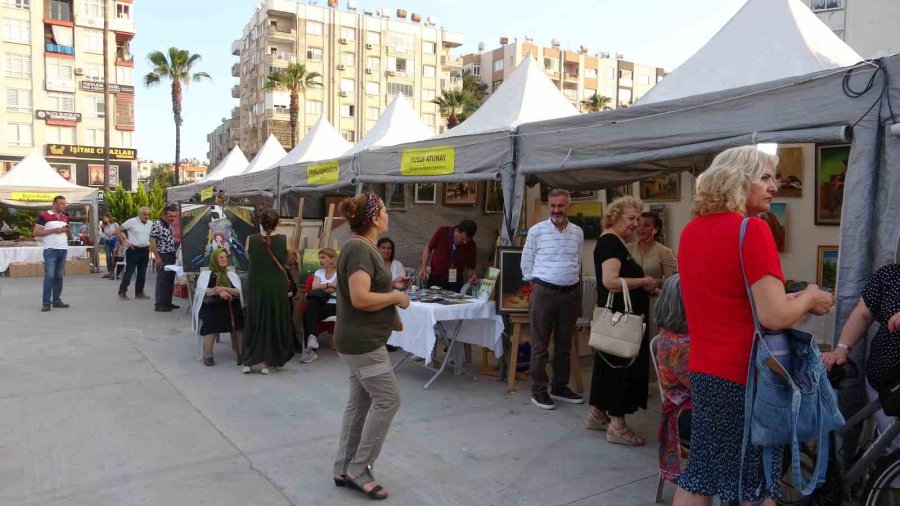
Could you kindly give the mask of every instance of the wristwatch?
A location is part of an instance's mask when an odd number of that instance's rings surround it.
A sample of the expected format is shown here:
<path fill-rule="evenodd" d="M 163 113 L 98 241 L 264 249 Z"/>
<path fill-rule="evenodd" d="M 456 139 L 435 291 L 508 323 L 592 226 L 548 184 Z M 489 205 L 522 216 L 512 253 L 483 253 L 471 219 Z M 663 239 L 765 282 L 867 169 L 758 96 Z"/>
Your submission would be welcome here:
<path fill-rule="evenodd" d="M 848 345 L 843 343 L 839 343 L 835 346 L 838 348 L 841 348 L 845 349 L 849 354 L 852 350 L 852 348 Z"/>

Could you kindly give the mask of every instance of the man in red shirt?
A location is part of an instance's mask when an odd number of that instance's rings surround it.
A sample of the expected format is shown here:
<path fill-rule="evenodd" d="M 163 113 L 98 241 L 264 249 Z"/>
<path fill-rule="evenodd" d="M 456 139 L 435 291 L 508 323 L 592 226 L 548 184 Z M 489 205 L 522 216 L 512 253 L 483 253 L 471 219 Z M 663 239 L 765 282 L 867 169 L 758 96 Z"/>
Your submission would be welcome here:
<path fill-rule="evenodd" d="M 456 291 L 460 290 L 467 278 L 470 286 L 474 286 L 478 280 L 475 272 L 476 262 L 476 244 L 473 238 L 477 231 L 477 226 L 475 222 L 467 219 L 462 221 L 454 227 L 448 226 L 438 227 L 423 250 L 421 266 L 418 275 L 420 279 L 425 279 L 426 267 L 430 265 L 431 270 L 426 282 L 426 286 L 439 286 L 444 289 Z"/>

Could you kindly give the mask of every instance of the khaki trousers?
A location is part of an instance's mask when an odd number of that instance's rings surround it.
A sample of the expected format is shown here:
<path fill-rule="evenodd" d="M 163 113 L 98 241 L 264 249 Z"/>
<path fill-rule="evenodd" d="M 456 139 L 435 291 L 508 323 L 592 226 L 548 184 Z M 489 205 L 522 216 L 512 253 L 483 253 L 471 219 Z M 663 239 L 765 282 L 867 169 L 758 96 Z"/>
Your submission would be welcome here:
<path fill-rule="evenodd" d="M 350 370 L 350 394 L 344 414 L 338 452 L 334 467 L 334 474 L 348 474 L 358 477 L 368 466 L 373 465 L 380 452 L 391 422 L 400 405 L 400 397 L 387 349 L 383 346 L 374 351 L 358 355 L 338 354 Z"/>

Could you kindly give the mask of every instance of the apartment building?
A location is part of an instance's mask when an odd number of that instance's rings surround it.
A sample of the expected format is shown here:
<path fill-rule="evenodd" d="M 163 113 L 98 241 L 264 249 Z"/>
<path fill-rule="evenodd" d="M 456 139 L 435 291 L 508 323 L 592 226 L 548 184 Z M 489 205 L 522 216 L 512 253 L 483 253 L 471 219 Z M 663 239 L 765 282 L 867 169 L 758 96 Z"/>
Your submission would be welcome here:
<path fill-rule="evenodd" d="M 394 96 L 402 93 L 428 126 L 438 133 L 444 123 L 437 106 L 430 102 L 445 88 L 460 85 L 461 60 L 450 55 L 451 50 L 462 44 L 462 35 L 444 29 L 436 25 L 436 20 L 417 13 L 358 10 L 354 0 L 347 1 L 343 10 L 332 0 L 323 6 L 289 0 L 264 0 L 244 29 L 242 37 L 232 43 L 232 53 L 240 59 L 232 68 L 232 75 L 241 81 L 232 88 L 232 96 L 240 101 L 240 105 L 232 110 L 232 135 L 249 158 L 257 152 L 270 134 L 274 134 L 286 149 L 291 149 L 289 118 L 289 93 L 265 90 L 266 75 L 293 62 L 305 64 L 307 69 L 321 74 L 322 87 L 308 89 L 302 97 L 298 125 L 298 142 L 323 114 L 351 143 L 359 140 L 370 130 Z"/>
<path fill-rule="evenodd" d="M 590 53 L 587 47 L 582 46 L 576 50 L 563 49 L 558 40 L 553 40 L 549 47 L 541 46 L 528 39 L 510 41 L 504 36 L 500 41 L 501 46 L 485 52 L 483 43 L 479 45 L 479 53 L 463 55 L 463 71 L 470 71 L 494 91 L 526 56 L 533 55 L 558 87 L 580 110 L 584 110 L 581 101 L 595 94 L 611 98 L 609 108 L 629 105 L 649 91 L 665 74 L 664 69 L 632 62 L 624 59 L 623 55 L 604 52 Z"/>
<path fill-rule="evenodd" d="M 209 146 L 207 154 L 207 158 L 209 161 L 209 166 L 215 168 L 225 157 L 237 143 L 238 139 L 238 131 L 232 129 L 232 124 L 234 120 L 227 118 L 222 118 L 222 123 L 212 132 L 207 135 L 207 141 Z"/>
<path fill-rule="evenodd" d="M 101 186 L 103 182 L 104 116 L 110 113 L 110 184 L 115 185 L 121 182 L 126 189 L 132 189 L 136 179 L 136 151 L 134 147 L 134 63 L 129 47 L 135 33 L 132 0 L 0 0 L 0 87 L 4 90 L 6 101 L 0 133 L 0 172 L 7 171 L 32 150 L 37 150 L 67 179 L 80 185 Z M 105 63 L 103 57 L 104 1 L 107 1 L 109 57 Z M 104 102 L 104 65 L 108 68 L 110 104 Z"/>
<path fill-rule="evenodd" d="M 900 32 L 897 28 L 900 17 L 900 2 L 893 0 L 804 0 L 814 13 L 841 38 L 864 58 L 871 58 L 900 53 Z"/>

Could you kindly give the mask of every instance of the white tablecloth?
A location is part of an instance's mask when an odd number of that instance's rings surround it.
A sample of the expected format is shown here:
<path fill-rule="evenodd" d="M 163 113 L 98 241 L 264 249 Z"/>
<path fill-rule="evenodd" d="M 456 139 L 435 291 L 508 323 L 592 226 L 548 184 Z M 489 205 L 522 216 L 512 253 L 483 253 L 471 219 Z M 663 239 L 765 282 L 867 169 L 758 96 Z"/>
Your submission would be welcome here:
<path fill-rule="evenodd" d="M 43 263 L 43 247 L 2 247 L 0 250 L 0 272 L 6 271 L 11 263 L 15 262 L 36 263 Z M 90 247 L 86 246 L 68 246 L 67 258 L 83 257 Z"/>
<path fill-rule="evenodd" d="M 502 334 L 504 327 L 502 318 L 496 314 L 494 302 L 474 301 L 466 304 L 446 305 L 432 303 L 412 302 L 407 310 L 399 310 L 404 327 L 403 331 L 393 332 L 389 340 L 389 344 L 401 347 L 405 351 L 430 361 L 435 346 L 436 338 L 434 326 L 440 321 L 444 324 L 447 332 L 452 336 L 457 320 L 463 320 L 458 337 L 458 341 L 478 345 L 492 350 L 497 358 L 503 354 Z"/>

